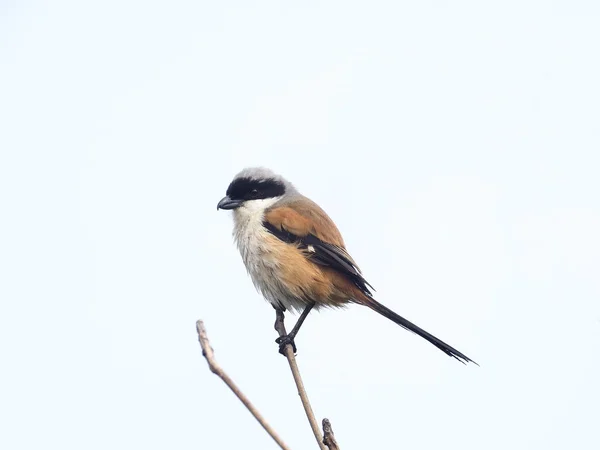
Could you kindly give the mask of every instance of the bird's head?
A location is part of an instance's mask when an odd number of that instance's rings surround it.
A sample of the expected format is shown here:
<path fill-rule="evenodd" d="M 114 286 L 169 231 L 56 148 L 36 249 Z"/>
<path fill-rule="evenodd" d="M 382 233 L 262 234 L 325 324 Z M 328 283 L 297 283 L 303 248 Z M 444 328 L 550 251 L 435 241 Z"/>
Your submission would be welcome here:
<path fill-rule="evenodd" d="M 269 207 L 279 200 L 286 196 L 293 195 L 296 191 L 292 184 L 269 169 L 260 167 L 256 168 L 246 168 L 236 175 L 229 185 L 226 192 L 226 196 L 219 201 L 216 209 L 235 210 L 239 208 L 244 208 L 252 210 L 263 210 Z"/>

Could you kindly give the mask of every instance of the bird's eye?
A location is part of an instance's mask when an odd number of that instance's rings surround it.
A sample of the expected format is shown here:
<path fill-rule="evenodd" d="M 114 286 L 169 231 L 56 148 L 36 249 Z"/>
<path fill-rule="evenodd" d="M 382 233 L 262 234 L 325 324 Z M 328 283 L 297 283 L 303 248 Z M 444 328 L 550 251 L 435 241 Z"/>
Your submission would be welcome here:
<path fill-rule="evenodd" d="M 256 196 L 258 194 L 258 190 L 256 189 L 252 189 L 250 193 L 252 194 L 250 195 Z"/>

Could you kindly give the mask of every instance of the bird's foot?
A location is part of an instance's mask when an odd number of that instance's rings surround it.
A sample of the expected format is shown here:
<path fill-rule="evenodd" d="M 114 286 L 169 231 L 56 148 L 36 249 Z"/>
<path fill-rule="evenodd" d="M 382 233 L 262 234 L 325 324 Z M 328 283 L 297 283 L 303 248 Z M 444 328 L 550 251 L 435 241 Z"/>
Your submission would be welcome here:
<path fill-rule="evenodd" d="M 289 335 L 279 337 L 274 341 L 279 344 L 279 353 L 285 356 L 286 356 L 286 354 L 285 349 L 288 344 L 292 346 L 293 351 L 294 355 L 297 351 L 297 349 L 294 341 L 294 337 Z"/>

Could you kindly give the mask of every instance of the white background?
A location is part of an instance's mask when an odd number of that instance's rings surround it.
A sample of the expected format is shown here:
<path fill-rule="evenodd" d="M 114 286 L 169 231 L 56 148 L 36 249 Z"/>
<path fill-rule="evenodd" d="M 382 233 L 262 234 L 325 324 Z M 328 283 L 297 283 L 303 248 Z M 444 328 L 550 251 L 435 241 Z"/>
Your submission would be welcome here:
<path fill-rule="evenodd" d="M 217 358 L 294 450 L 316 448 L 284 358 L 276 353 L 273 310 L 254 290 L 232 241 L 230 213 L 215 210 L 232 176 L 246 165 L 265 165 L 283 174 L 330 213 L 344 234 L 348 248 L 376 289 L 377 299 L 478 361 L 482 367 L 461 365 L 422 340 L 363 307 L 311 314 L 298 338 L 298 359 L 317 416 L 330 418 L 342 449 L 598 449 L 600 410 L 600 9 L 594 1 L 443 2 L 183 1 L 179 2 L 4 1 L 0 5 L 0 446 L 4 449 L 272 449 L 275 445 L 231 393 L 207 368 L 196 339 L 195 320 L 204 318 Z"/>

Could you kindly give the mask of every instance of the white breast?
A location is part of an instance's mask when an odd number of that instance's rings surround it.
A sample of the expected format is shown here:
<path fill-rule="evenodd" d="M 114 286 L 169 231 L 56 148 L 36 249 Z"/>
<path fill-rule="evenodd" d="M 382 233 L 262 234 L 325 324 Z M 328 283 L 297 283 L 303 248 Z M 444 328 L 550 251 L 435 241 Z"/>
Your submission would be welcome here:
<path fill-rule="evenodd" d="M 243 206 L 234 210 L 234 237 L 247 270 L 257 290 L 273 305 L 282 305 L 287 309 L 303 309 L 305 303 L 293 298 L 279 281 L 279 267 L 282 262 L 277 260 L 269 250 L 268 241 L 270 234 L 263 225 L 264 215 L 265 210 L 276 202 L 279 198 L 269 199 L 246 201 Z"/>

